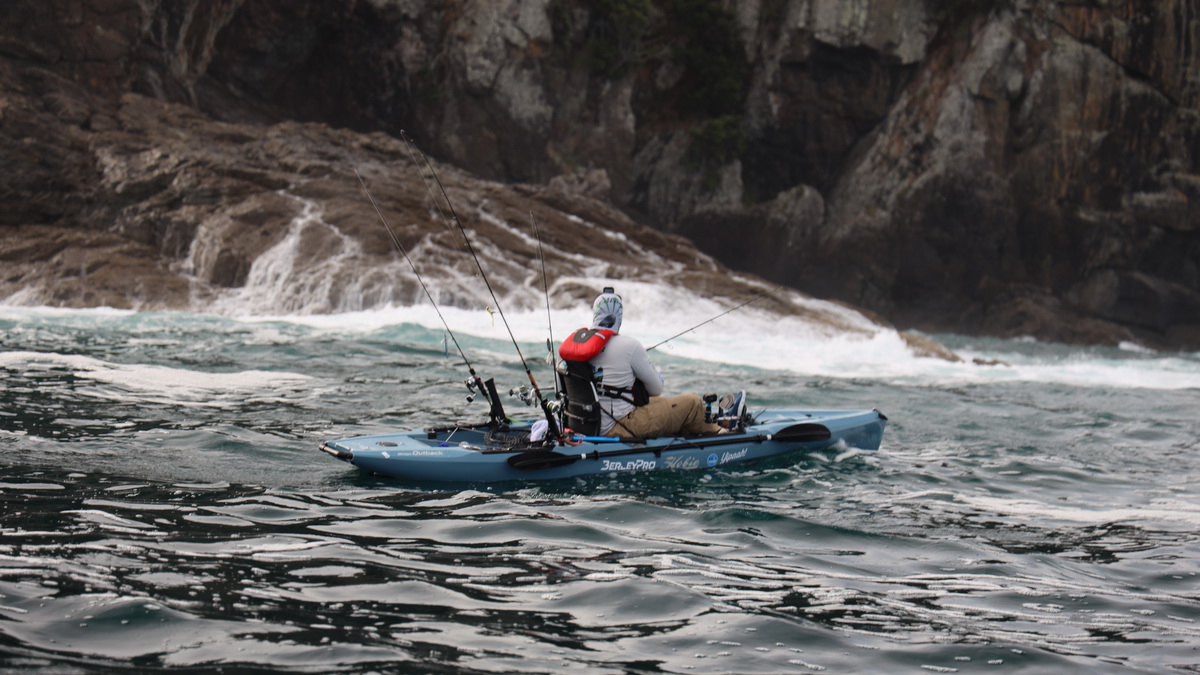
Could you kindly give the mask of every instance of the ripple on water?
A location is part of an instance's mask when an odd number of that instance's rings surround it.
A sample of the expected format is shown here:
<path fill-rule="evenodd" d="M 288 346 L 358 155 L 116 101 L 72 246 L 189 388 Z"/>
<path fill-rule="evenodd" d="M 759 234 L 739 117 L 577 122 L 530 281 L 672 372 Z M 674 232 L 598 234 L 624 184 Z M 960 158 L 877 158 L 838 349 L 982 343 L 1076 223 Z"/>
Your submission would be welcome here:
<path fill-rule="evenodd" d="M 864 665 L 963 670 L 1001 662 L 1010 668 L 1070 668 L 1102 656 L 1113 664 L 1185 656 L 1186 646 L 1200 644 L 1195 602 L 1186 600 L 1195 569 L 1176 578 L 1178 593 L 1099 583 L 1092 562 L 1050 552 L 1006 551 L 983 540 L 913 537 L 819 524 L 777 494 L 708 494 L 700 508 L 609 491 L 586 495 L 531 490 L 499 494 L 468 490 L 436 494 L 382 490 L 307 493 L 121 482 L 94 485 L 77 475 L 70 491 L 47 489 L 43 480 L 26 494 L 56 507 L 52 529 L 22 531 L 2 560 L 0 613 L 8 620 L 7 634 L 35 654 L 73 653 L 91 661 L 150 659 L 164 664 L 247 663 L 340 667 L 390 662 L 449 663 L 468 669 L 563 667 L 656 668 L 686 672 L 860 671 Z M 1195 543 L 1185 538 L 1148 547 L 1158 555 L 1175 546 L 1181 563 Z M 1095 544 L 1119 548 L 1134 534 L 1113 530 Z M 1115 563 L 1108 570 L 1145 581 L 1146 574 Z M 1135 552 L 1123 548 L 1115 558 L 1126 561 Z M 196 521 L 197 513 L 230 518 Z M 1168 570 L 1176 561 L 1151 562 Z"/>
<path fill-rule="evenodd" d="M 322 438 L 481 416 L 458 392 L 459 367 L 427 344 L 442 333 L 410 326 L 364 335 L 298 326 L 201 320 L 202 332 L 160 318 L 157 325 L 89 331 L 82 342 L 47 324 L 6 334 L 9 351 L 76 350 L 87 358 L 5 367 L 0 402 L 5 468 L 0 488 L 0 671 L 138 672 L 156 669 L 372 672 L 778 673 L 783 672 L 1187 672 L 1200 645 L 1196 485 L 1200 462 L 1194 392 L 1008 382 L 946 384 L 916 376 L 902 383 L 807 377 L 672 359 L 671 366 L 687 387 L 753 388 L 756 402 L 820 406 L 878 405 L 892 419 L 880 454 L 822 453 L 749 467 L 669 476 L 622 476 L 524 486 L 411 486 L 368 476 L 315 451 Z M 261 372 L 304 373 L 305 381 L 199 379 L 243 388 L 241 396 L 208 395 L 188 382 L 192 370 L 220 375 Z M 480 337 L 467 347 L 498 381 L 523 381 L 524 371 Z"/>

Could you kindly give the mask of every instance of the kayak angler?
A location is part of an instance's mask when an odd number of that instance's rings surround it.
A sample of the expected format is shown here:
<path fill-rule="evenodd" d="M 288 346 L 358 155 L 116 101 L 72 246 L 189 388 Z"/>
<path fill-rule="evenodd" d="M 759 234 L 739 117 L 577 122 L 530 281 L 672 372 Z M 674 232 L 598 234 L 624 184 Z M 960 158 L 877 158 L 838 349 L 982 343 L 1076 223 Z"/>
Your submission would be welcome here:
<path fill-rule="evenodd" d="M 612 288 L 607 286 L 592 304 L 593 316 L 591 327 L 580 328 L 562 343 L 558 351 L 563 360 L 558 369 L 558 377 L 567 393 L 568 407 L 564 415 L 573 428 L 589 435 L 613 435 L 624 439 L 657 437 L 667 435 L 715 434 L 739 429 L 745 421 L 745 392 L 723 397 L 719 418 L 714 420 L 711 413 L 711 403 L 715 396 L 709 397 L 708 405 L 696 394 L 690 393 L 664 398 L 664 379 L 648 358 L 647 351 L 637 339 L 620 333 L 623 319 L 623 300 Z"/>
<path fill-rule="evenodd" d="M 717 397 L 689 395 L 662 398 L 663 381 L 639 341 L 619 333 L 624 304 L 612 289 L 607 287 L 595 303 L 594 325 L 577 331 L 559 346 L 562 359 L 554 370 L 559 390 L 553 403 L 543 398 L 471 242 L 442 187 L 441 193 L 501 317 L 529 379 L 528 387 L 521 387 L 521 399 L 542 409 L 542 420 L 514 420 L 506 414 L 493 381 L 480 379 L 440 311 L 420 274 L 389 225 L 360 175 L 359 180 L 398 251 L 404 256 L 472 376 L 466 382 L 473 395 L 482 394 L 490 404 L 488 421 L 326 441 L 319 448 L 332 456 L 378 474 L 419 481 L 482 482 L 568 478 L 602 474 L 710 469 L 800 451 L 816 451 L 837 447 L 878 450 L 887 418 L 875 410 L 763 410 L 752 418 L 745 414 L 744 393 L 727 396 L 716 419 L 708 411 Z M 768 294 L 763 292 L 738 308 Z"/>

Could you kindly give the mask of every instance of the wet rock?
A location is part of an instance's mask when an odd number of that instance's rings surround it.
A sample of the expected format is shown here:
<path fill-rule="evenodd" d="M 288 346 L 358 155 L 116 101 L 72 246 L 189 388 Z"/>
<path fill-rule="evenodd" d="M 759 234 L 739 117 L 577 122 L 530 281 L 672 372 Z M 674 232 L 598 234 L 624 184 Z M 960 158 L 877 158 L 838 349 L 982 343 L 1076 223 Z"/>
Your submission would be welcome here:
<path fill-rule="evenodd" d="M 556 191 L 520 200 L 567 201 L 580 218 L 601 199 L 672 235 L 683 235 L 725 263 L 820 295 L 862 305 L 906 327 L 1107 342 L 1132 338 L 1162 346 L 1196 346 L 1200 204 L 1200 52 L 1200 27 L 1191 0 L 1032 3 L 796 0 L 669 3 L 582 3 L 571 0 L 435 3 L 418 0 L 335 0 L 318 4 L 263 0 L 76 0 L 69 2 L 14 0 L 0 17 L 0 165 L 21 169 L 0 174 L 0 227 L 46 226 L 117 235 L 157 256 L 154 266 L 190 276 L 196 297 L 216 297 L 268 273 L 263 256 L 271 254 L 281 275 L 312 265 L 316 249 L 356 264 L 389 265 L 384 238 L 367 232 L 370 219 L 333 194 L 317 199 L 303 194 L 357 187 L 344 179 L 361 163 L 403 167 L 409 152 L 396 138 L 406 129 L 431 154 L 487 180 L 555 186 Z M 330 307 L 354 304 L 356 291 L 382 302 L 414 291 L 381 275 L 360 286 L 346 278 L 304 291 Z M 406 210 L 431 208 L 420 193 L 384 186 Z M 467 200 L 492 194 L 482 183 L 461 192 Z M 289 241 L 299 257 L 288 260 L 278 248 Z"/>
<path fill-rule="evenodd" d="M 952 362 L 958 362 L 963 361 L 960 357 L 930 338 L 907 331 L 903 331 L 899 334 L 912 351 L 919 357 L 936 358 Z"/>

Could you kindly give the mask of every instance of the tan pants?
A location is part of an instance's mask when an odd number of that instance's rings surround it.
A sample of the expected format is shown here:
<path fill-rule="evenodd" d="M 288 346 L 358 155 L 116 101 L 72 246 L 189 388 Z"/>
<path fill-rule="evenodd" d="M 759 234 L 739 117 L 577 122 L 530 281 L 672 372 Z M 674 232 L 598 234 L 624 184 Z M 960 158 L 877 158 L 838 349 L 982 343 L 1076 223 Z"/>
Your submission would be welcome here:
<path fill-rule="evenodd" d="M 700 397 L 695 394 L 684 394 L 667 399 L 660 396 L 651 397 L 647 405 L 639 407 L 617 422 L 608 433 L 625 439 L 634 438 L 653 438 L 666 435 L 715 433 L 722 429 L 718 425 L 704 422 L 705 406 Z"/>

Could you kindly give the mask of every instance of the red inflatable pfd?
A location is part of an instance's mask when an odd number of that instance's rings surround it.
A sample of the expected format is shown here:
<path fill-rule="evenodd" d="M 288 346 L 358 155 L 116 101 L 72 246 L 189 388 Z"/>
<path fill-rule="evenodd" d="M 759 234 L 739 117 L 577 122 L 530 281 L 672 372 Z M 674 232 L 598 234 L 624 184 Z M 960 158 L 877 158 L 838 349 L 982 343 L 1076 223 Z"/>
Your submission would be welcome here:
<path fill-rule="evenodd" d="M 589 361 L 602 352 L 610 338 L 618 333 L 609 329 L 580 328 L 560 345 L 559 352 L 560 357 L 568 361 Z"/>

